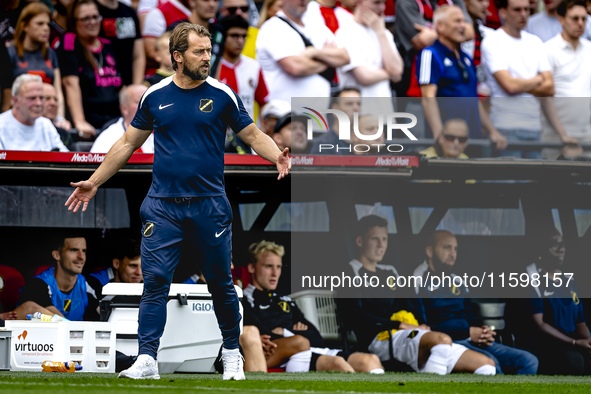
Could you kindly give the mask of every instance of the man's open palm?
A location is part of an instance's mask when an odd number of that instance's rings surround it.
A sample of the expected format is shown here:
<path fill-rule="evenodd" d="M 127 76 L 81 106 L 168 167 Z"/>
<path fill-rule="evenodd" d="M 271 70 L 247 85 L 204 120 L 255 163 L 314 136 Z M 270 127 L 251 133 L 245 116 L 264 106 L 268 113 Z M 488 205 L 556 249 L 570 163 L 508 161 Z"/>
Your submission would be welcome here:
<path fill-rule="evenodd" d="M 71 182 L 70 185 L 76 188 L 69 198 L 65 204 L 68 208 L 69 211 L 73 211 L 75 214 L 79 209 L 82 205 L 82 212 L 85 212 L 90 201 L 95 195 L 97 191 L 98 187 L 90 181 L 81 181 L 77 183 Z"/>
<path fill-rule="evenodd" d="M 280 155 L 277 160 L 277 169 L 279 173 L 278 180 L 283 178 L 288 175 L 288 174 L 291 169 L 291 161 L 289 157 L 289 149 L 285 148 Z"/>

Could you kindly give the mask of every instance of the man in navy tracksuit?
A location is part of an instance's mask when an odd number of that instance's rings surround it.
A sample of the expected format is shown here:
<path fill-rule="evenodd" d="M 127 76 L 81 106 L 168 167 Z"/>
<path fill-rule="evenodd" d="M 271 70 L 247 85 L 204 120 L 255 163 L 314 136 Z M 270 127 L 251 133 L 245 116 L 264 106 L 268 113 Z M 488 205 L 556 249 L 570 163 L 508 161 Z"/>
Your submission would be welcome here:
<path fill-rule="evenodd" d="M 538 360 L 534 355 L 526 351 L 496 343 L 494 337 L 496 333 L 487 326 L 479 326 L 471 312 L 470 305 L 470 299 L 465 297 L 469 294 L 469 289 L 465 283 L 460 283 L 461 277 L 457 276 L 452 283 L 456 284 L 451 286 L 446 282 L 437 287 L 433 286 L 428 283 L 421 287 L 416 288 L 418 294 L 422 294 L 425 311 L 425 321 L 433 329 L 448 334 L 457 343 L 484 354 L 495 360 L 497 373 L 510 372 L 518 374 L 536 374 L 538 367 Z M 443 272 L 451 276 L 456 276 L 451 273 L 457 257 L 458 244 L 455 236 L 447 231 L 437 231 L 431 236 L 425 250 L 428 259 L 416 268 L 413 276 L 421 276 L 425 279 L 428 273 L 432 276 L 439 275 Z"/>
<path fill-rule="evenodd" d="M 143 95 L 134 119 L 124 135 L 110 150 L 102 164 L 89 180 L 71 184 L 76 189 L 65 204 L 75 212 L 82 206 L 83 212 L 99 187 L 122 167 L 154 130 L 155 149 L 152 184 L 139 212 L 143 224 L 141 254 L 144 289 L 140 305 L 138 334 L 139 355 L 135 364 L 119 376 L 137 379 L 159 379 L 156 358 L 160 338 L 166 324 L 166 303 L 174 270 L 180 260 L 184 245 L 189 243 L 193 260 L 198 262 L 212 296 L 215 312 L 223 338 L 224 379 L 244 380 L 243 361 L 238 349 L 240 314 L 238 300 L 232 281 L 230 268 L 231 260 L 232 210 L 225 194 L 224 177 L 224 144 L 227 127 L 231 128 L 262 157 L 277 165 L 280 179 L 288 174 L 291 165 L 287 150 L 281 152 L 272 140 L 258 129 L 244 108 L 239 96 L 227 86 L 209 76 L 212 46 L 209 32 L 201 26 L 183 22 L 173 30 L 170 42 L 170 51 L 175 74 L 150 87 Z"/>

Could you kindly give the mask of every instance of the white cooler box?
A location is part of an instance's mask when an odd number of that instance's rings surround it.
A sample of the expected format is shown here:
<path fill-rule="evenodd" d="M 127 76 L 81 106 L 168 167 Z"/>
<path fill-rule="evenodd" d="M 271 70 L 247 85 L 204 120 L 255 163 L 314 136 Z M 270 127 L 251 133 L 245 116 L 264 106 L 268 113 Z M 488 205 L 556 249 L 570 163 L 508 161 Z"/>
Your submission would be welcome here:
<path fill-rule="evenodd" d="M 222 344 L 222 337 L 213 309 L 211 295 L 207 289 L 207 285 L 171 284 L 167 306 L 167 321 L 158 351 L 157 358 L 160 373 L 189 372 L 211 373 L 215 371 L 213 365 Z M 115 325 L 116 337 L 116 350 L 128 355 L 138 355 L 138 339 L 137 335 L 138 325 L 139 300 L 143 290 L 143 284 L 109 283 L 103 287 L 103 299 L 101 303 L 101 320 L 106 320 Z M 242 299 L 242 291 L 239 287 L 235 286 L 239 299 Z M 243 313 L 241 304 L 239 313 Z"/>
<path fill-rule="evenodd" d="M 82 372 L 96 372 L 115 373 L 115 325 L 107 322 L 47 322 L 13 321 L 5 321 L 6 329 L 11 331 L 10 370 L 15 371 L 41 371 L 43 361 L 74 361 L 83 367 Z"/>

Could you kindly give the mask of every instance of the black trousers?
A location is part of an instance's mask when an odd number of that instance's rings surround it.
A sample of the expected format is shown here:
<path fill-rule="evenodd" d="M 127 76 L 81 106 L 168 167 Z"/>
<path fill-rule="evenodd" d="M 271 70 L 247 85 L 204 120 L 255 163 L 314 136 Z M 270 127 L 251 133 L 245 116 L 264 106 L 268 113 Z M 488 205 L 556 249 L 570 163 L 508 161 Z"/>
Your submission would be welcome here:
<path fill-rule="evenodd" d="M 579 347 L 555 342 L 546 341 L 544 342 L 537 342 L 535 346 L 530 345 L 528 350 L 538 357 L 539 363 L 538 374 L 555 375 L 589 375 L 591 372 L 591 353 Z"/>

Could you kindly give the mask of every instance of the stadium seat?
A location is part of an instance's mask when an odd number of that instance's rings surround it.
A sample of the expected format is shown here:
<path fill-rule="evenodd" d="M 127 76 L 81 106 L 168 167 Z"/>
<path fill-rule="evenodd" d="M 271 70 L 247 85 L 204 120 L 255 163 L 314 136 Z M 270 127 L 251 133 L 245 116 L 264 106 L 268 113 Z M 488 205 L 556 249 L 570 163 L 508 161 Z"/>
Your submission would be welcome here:
<path fill-rule="evenodd" d="M 498 333 L 495 339 L 497 343 L 499 343 L 510 346 L 515 346 L 515 339 L 513 333 L 506 328 L 505 311 L 506 303 L 498 299 L 473 299 L 472 302 L 474 312 L 477 318 L 481 319 L 482 323 L 490 327 Z"/>
<path fill-rule="evenodd" d="M 50 268 L 51 267 L 53 267 L 53 265 L 43 265 L 36 267 L 34 272 L 33 277 L 38 275 L 44 271 Z"/>
<path fill-rule="evenodd" d="M 245 288 L 250 284 L 251 280 L 251 274 L 249 273 L 247 268 L 242 266 L 235 266 L 232 270 L 232 277 L 235 285 L 237 285 L 244 289 Z"/>
<path fill-rule="evenodd" d="M 14 310 L 17 304 L 20 292 L 20 288 L 24 285 L 25 281 L 23 276 L 19 271 L 12 267 L 0 265 L 0 301 L 5 312 Z"/>

